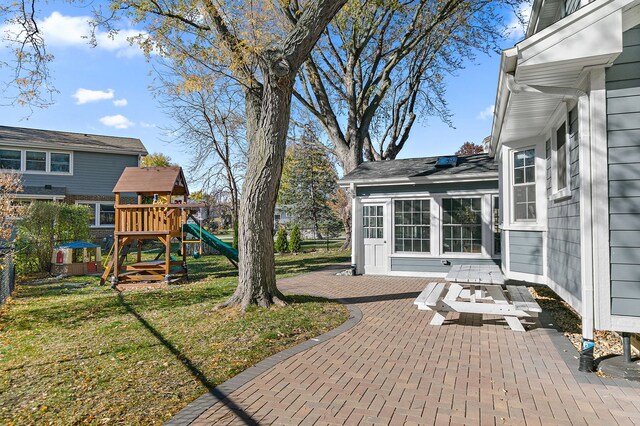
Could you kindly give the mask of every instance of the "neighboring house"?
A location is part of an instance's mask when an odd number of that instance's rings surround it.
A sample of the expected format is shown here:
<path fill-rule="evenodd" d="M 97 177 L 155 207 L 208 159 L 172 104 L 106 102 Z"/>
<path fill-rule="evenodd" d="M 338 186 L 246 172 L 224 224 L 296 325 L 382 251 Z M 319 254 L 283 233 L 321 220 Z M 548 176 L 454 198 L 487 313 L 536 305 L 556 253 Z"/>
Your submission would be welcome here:
<path fill-rule="evenodd" d="M 422 158 L 363 163 L 339 181 L 340 185 L 349 190 L 353 200 L 353 223 L 362 225 L 352 227 L 352 266 L 357 273 L 420 276 L 444 276 L 453 264 L 480 264 L 499 263 L 501 250 L 500 235 L 497 231 L 498 183 L 498 166 L 488 154 Z"/>
<path fill-rule="evenodd" d="M 589 347 L 594 328 L 624 332 L 640 332 L 640 1 L 621 0 L 573 1 L 535 1 L 526 39 L 502 53 L 490 152 L 495 155 L 501 166 L 501 185 L 504 250 L 502 262 L 503 271 L 508 278 L 546 284 L 579 312 L 583 319 L 583 339 Z"/>
<path fill-rule="evenodd" d="M 140 157 L 146 155 L 147 151 L 139 139 L 74 133 L 15 127 L 0 126 L 0 170 L 14 170 L 22 173 L 24 191 L 16 197 L 21 200 L 28 201 L 39 200 L 60 201 L 72 204 L 85 204 L 92 210 L 91 219 L 92 237 L 96 239 L 113 234 L 114 216 L 114 199 L 113 189 L 125 167 L 139 165 Z"/>
<path fill-rule="evenodd" d="M 277 230 L 280 225 L 288 226 L 286 225 L 293 220 L 292 216 L 287 213 L 284 206 L 278 204 L 275 206 L 274 221 L 274 229 Z"/>

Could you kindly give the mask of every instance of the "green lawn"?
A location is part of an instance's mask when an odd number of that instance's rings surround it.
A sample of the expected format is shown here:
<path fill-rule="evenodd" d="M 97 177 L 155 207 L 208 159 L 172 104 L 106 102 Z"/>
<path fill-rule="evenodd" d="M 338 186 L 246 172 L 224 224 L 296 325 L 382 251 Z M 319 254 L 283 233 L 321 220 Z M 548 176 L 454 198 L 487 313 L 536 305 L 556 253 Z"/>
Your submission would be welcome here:
<path fill-rule="evenodd" d="M 345 307 L 326 300 L 304 296 L 290 296 L 288 307 L 265 309 L 250 308 L 243 316 L 238 309 L 212 310 L 232 293 L 237 282 L 237 272 L 223 256 L 210 256 L 188 261 L 192 283 L 172 287 L 168 290 L 135 291 L 117 294 L 108 287 L 99 287 L 94 277 L 79 277 L 60 280 L 46 279 L 19 284 L 15 297 L 0 313 L 0 424 L 159 424 L 204 392 L 270 355 L 336 327 L 348 317 Z M 318 252 L 276 257 L 279 277 L 301 273 L 349 260 L 349 252 Z"/>

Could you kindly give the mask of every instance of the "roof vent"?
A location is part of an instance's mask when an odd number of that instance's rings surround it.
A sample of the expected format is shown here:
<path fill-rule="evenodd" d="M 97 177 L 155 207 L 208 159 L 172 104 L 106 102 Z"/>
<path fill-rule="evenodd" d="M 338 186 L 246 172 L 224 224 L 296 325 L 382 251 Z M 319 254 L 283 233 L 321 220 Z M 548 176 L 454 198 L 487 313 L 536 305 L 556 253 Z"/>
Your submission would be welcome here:
<path fill-rule="evenodd" d="M 440 168 L 446 168 L 453 167 L 457 166 L 458 161 L 458 157 L 456 156 L 442 156 L 444 157 L 439 157 L 436 162 L 435 167 Z"/>
<path fill-rule="evenodd" d="M 52 185 L 45 185 L 44 188 L 48 190 L 51 190 L 52 189 Z"/>

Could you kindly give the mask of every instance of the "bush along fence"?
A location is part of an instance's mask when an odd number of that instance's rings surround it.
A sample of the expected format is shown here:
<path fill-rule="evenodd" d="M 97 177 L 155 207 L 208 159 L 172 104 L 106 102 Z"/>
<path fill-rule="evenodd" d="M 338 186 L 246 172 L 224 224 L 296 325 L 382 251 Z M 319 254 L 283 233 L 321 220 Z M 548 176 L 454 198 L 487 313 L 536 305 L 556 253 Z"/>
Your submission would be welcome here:
<path fill-rule="evenodd" d="M 274 250 L 281 253 L 290 252 L 299 252 L 323 250 L 328 251 L 339 249 L 342 245 L 344 241 L 343 228 L 340 226 L 323 226 L 315 228 L 307 227 L 300 227 L 293 223 L 278 223 L 274 233 Z"/>
<path fill-rule="evenodd" d="M 0 246 L 0 307 L 4 304 L 11 295 L 15 287 L 15 268 L 13 260 L 13 249 L 10 247 L 4 247 Z"/>

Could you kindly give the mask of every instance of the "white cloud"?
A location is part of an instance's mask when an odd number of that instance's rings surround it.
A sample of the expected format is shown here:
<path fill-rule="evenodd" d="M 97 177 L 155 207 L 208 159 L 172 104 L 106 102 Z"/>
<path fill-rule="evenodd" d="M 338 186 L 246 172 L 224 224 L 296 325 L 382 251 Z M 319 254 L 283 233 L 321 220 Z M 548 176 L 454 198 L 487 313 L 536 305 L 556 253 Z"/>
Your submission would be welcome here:
<path fill-rule="evenodd" d="M 124 116 L 120 114 L 115 115 L 100 117 L 99 121 L 104 125 L 118 129 L 126 129 L 135 125 L 135 124 L 128 119 Z"/>
<path fill-rule="evenodd" d="M 51 15 L 37 22 L 39 28 L 42 33 L 47 46 L 60 47 L 71 47 L 90 48 L 91 24 L 92 16 L 68 16 L 54 10 Z M 98 49 L 114 52 L 117 57 L 131 57 L 143 54 L 137 45 L 130 45 L 129 38 L 141 35 L 146 36 L 147 32 L 130 29 L 119 30 L 115 35 L 96 28 L 95 35 Z M 5 40 L 13 40 L 21 29 L 14 25 L 0 26 L 0 32 Z"/>
<path fill-rule="evenodd" d="M 139 122 L 140 126 L 144 128 L 155 128 L 156 126 L 155 124 L 151 123 L 143 122 Z"/>
<path fill-rule="evenodd" d="M 78 105 L 104 100 L 108 100 L 114 97 L 114 89 L 107 89 L 106 91 L 85 89 L 84 88 L 80 88 L 71 96 L 76 99 L 76 104 L 80 104 Z"/>
<path fill-rule="evenodd" d="M 523 39 L 525 35 L 526 27 L 529 21 L 532 9 L 532 3 L 530 0 L 519 5 L 517 10 L 512 16 L 510 21 L 507 25 L 507 34 L 510 39 L 515 40 L 519 40 Z M 519 19 L 522 18 L 522 21 Z"/>
<path fill-rule="evenodd" d="M 126 98 L 122 98 L 124 99 L 119 99 L 113 100 L 113 105 L 118 107 L 122 107 L 127 106 L 128 102 Z"/>
<path fill-rule="evenodd" d="M 490 105 L 478 114 L 476 118 L 481 120 L 485 120 L 493 117 L 494 109 L 494 105 Z"/>

